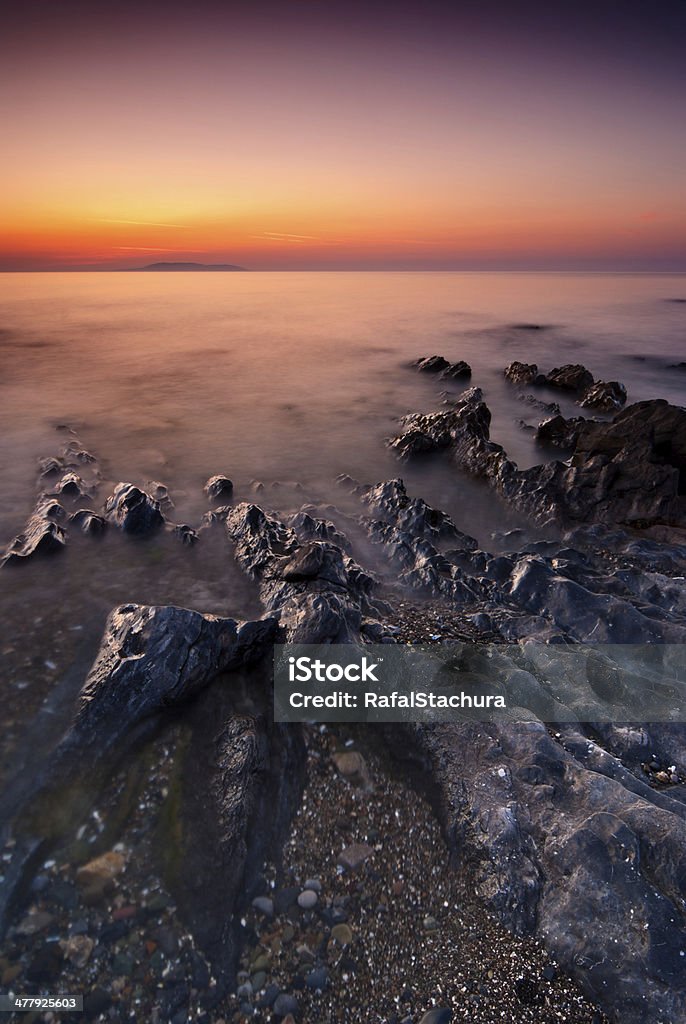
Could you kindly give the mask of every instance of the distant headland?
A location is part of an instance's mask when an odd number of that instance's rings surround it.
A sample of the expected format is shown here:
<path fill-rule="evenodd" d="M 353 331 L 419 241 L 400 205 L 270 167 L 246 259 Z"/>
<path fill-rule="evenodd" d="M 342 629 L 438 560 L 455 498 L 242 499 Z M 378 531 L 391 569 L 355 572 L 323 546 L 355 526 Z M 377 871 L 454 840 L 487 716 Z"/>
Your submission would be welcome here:
<path fill-rule="evenodd" d="M 156 262 L 142 267 L 132 268 L 132 270 L 144 272 L 222 272 L 245 271 L 248 269 L 239 265 L 225 264 L 206 264 L 194 262 Z"/>

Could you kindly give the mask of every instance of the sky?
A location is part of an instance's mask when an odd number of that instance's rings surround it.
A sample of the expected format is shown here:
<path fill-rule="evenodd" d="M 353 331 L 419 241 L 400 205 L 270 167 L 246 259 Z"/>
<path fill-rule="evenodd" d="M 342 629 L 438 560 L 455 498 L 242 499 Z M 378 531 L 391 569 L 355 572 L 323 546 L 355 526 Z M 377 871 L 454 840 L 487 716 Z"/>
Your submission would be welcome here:
<path fill-rule="evenodd" d="M 686 270 L 685 4 L 665 0 L 552 2 L 350 3 L 283 0 L 279 3 L 181 3 L 30 2 L 4 7 L 0 37 L 0 120 L 3 125 L 3 157 L 0 161 L 0 270 L 121 269 L 161 261 L 229 262 L 255 269 L 493 269 Z"/>

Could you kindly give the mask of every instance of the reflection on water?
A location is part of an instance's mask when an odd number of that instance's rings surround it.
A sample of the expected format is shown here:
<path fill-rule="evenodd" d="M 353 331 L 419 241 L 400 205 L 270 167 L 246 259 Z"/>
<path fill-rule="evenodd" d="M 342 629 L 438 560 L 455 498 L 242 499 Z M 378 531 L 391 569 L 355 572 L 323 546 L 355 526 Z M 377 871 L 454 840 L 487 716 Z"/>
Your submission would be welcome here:
<path fill-rule="evenodd" d="M 99 459 L 105 480 L 97 501 L 105 500 L 109 482 L 163 480 L 176 504 L 174 520 L 196 523 L 207 507 L 201 485 L 213 473 L 226 473 L 236 482 L 236 500 L 255 498 L 250 482 L 258 478 L 267 484 L 258 499 L 275 508 L 293 505 L 293 491 L 269 486 L 276 481 L 301 481 L 307 500 L 345 503 L 333 480 L 341 472 L 369 483 L 402 474 L 410 491 L 449 511 L 460 527 L 488 544 L 490 531 L 509 522 L 490 491 L 462 476 L 443 459 L 401 468 L 383 443 L 404 413 L 440 407 L 442 383 L 407 368 L 409 360 L 435 353 L 468 361 L 493 413 L 492 433 L 524 467 L 542 458 L 518 421 L 537 417 L 502 376 L 503 367 L 514 358 L 538 362 L 543 371 L 563 362 L 583 361 L 596 376 L 626 382 L 630 401 L 661 396 L 683 405 L 686 392 L 684 341 L 686 305 L 668 300 L 686 296 L 685 277 L 649 275 L 404 273 L 146 274 L 0 274 L 0 543 L 20 530 L 36 494 L 36 458 L 54 453 L 63 439 L 54 427 L 69 423 Z M 74 660 L 93 657 L 93 643 L 80 642 L 75 626 L 96 639 L 109 608 L 121 601 L 171 601 L 209 611 L 247 615 L 256 610 L 253 592 L 238 577 L 227 546 L 205 539 L 192 551 L 159 539 L 147 545 L 131 545 L 111 534 L 103 543 L 79 543 L 57 560 L 2 574 L 3 649 L 8 670 L 5 683 L 25 707 L 36 703 Z M 578 410 L 572 400 L 550 393 L 567 415 Z"/>

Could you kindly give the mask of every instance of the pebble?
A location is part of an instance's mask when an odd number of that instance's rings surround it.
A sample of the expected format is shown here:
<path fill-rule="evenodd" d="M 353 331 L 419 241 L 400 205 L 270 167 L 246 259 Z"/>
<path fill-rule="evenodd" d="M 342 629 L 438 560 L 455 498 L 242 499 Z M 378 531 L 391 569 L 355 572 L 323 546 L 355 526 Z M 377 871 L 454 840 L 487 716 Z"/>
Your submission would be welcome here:
<path fill-rule="evenodd" d="M 278 995 L 273 1004 L 274 1012 L 278 1015 L 285 1017 L 289 1014 L 297 1015 L 299 1011 L 299 1004 L 296 998 L 286 993 L 282 993 Z"/>
<path fill-rule="evenodd" d="M 305 910 L 311 910 L 316 906 L 318 899 L 317 893 L 310 889 L 305 889 L 298 897 L 297 902 L 300 907 Z"/>
<path fill-rule="evenodd" d="M 94 893 L 102 893 L 113 884 L 114 879 L 123 871 L 126 863 L 125 855 L 121 852 L 112 850 L 94 859 L 77 870 L 76 878 L 77 882 L 81 887 Z"/>
<path fill-rule="evenodd" d="M 274 913 L 274 901 L 268 897 L 262 896 L 258 896 L 252 902 L 252 906 L 266 917 L 272 917 Z"/>
<path fill-rule="evenodd" d="M 342 923 L 334 926 L 331 931 L 331 936 L 340 946 L 346 946 L 351 944 L 353 937 L 352 929 L 346 923 Z"/>
<path fill-rule="evenodd" d="M 313 990 L 323 990 L 326 986 L 328 982 L 328 972 L 326 968 L 322 966 L 309 973 L 306 978 L 306 985 Z"/>
<path fill-rule="evenodd" d="M 374 852 L 373 848 L 363 843 L 355 843 L 343 849 L 339 855 L 337 863 L 347 871 L 356 871 Z"/>
<path fill-rule="evenodd" d="M 307 879 L 303 885 L 304 890 L 311 890 L 317 893 L 321 893 L 322 889 L 321 882 L 317 879 Z"/>
<path fill-rule="evenodd" d="M 452 1012 L 450 1008 L 435 1008 L 424 1014 L 420 1021 L 420 1024 L 450 1024 L 452 1017 Z"/>

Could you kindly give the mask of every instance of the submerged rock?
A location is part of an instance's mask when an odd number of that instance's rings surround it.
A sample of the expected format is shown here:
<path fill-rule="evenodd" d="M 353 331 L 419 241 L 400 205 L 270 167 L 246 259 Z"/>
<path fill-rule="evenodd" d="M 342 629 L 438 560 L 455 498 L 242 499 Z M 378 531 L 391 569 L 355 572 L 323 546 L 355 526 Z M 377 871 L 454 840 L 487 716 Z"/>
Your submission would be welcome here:
<path fill-rule="evenodd" d="M 535 382 L 539 377 L 538 367 L 537 364 L 530 364 L 518 361 L 513 361 L 504 369 L 504 376 L 513 383 L 522 384 L 529 384 Z"/>
<path fill-rule="evenodd" d="M 449 361 L 442 356 L 432 355 L 433 356 L 423 357 L 417 360 L 412 364 L 419 372 L 438 373 L 444 371 L 449 365 Z"/>
<path fill-rule="evenodd" d="M 623 407 L 626 403 L 627 393 L 624 385 L 616 381 L 597 381 L 585 393 L 579 403 L 582 407 L 595 409 L 602 412 L 613 412 Z"/>
<path fill-rule="evenodd" d="M 587 391 L 594 383 L 593 375 L 581 364 L 566 364 L 555 368 L 545 375 L 545 383 L 549 386 L 569 391 Z"/>
<path fill-rule="evenodd" d="M 208 479 L 205 485 L 204 490 L 205 494 L 213 501 L 225 501 L 231 498 L 234 487 L 233 482 L 227 477 L 223 475 L 215 475 Z"/>
<path fill-rule="evenodd" d="M 104 517 L 89 509 L 80 509 L 69 516 L 69 523 L 78 527 L 83 533 L 95 536 L 99 536 L 103 534 L 108 526 L 108 522 Z"/>
<path fill-rule="evenodd" d="M 146 492 L 129 483 L 118 483 L 115 488 L 113 494 L 107 499 L 105 507 L 107 518 L 125 532 L 134 535 L 145 535 L 153 532 L 164 526 L 164 518 L 160 510 L 160 503 Z"/>
<path fill-rule="evenodd" d="M 40 554 L 52 554 L 62 551 L 66 544 L 67 534 L 60 522 L 65 516 L 65 511 L 57 500 L 47 497 L 41 497 L 27 522 L 24 531 L 9 544 L 0 560 L 0 566 L 21 564 L 25 560 Z"/>
<path fill-rule="evenodd" d="M 575 417 L 566 419 L 561 415 L 556 415 L 539 423 L 536 432 L 536 440 L 542 443 L 552 445 L 564 449 L 573 450 L 577 442 L 581 430 L 586 420 L 582 417 Z"/>

